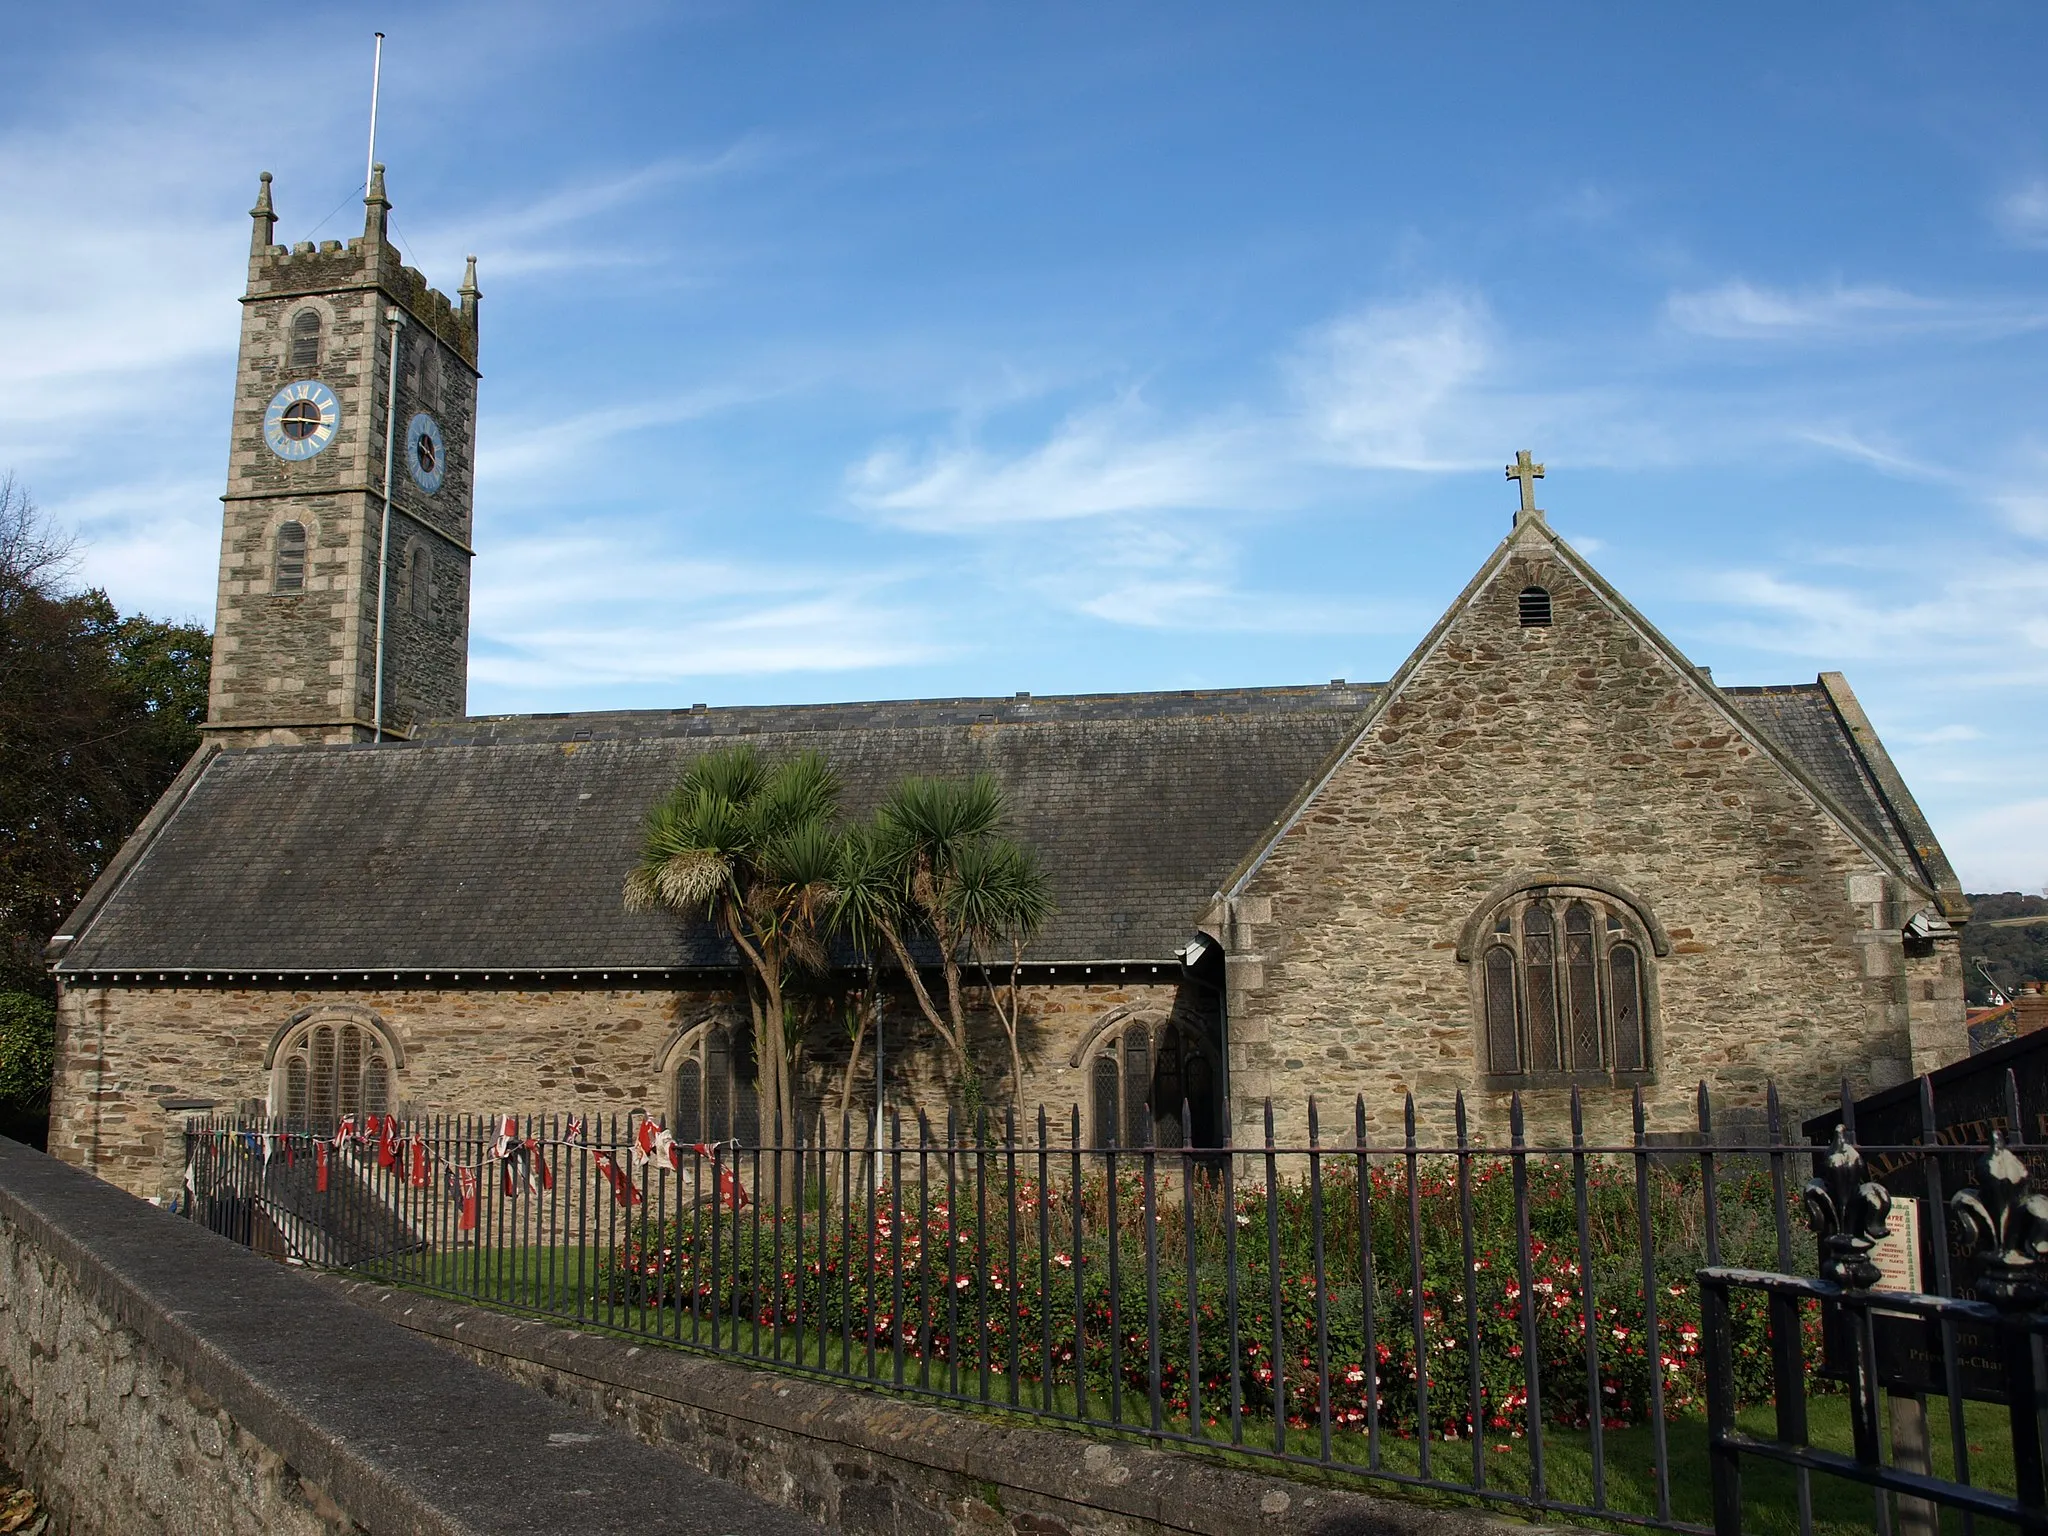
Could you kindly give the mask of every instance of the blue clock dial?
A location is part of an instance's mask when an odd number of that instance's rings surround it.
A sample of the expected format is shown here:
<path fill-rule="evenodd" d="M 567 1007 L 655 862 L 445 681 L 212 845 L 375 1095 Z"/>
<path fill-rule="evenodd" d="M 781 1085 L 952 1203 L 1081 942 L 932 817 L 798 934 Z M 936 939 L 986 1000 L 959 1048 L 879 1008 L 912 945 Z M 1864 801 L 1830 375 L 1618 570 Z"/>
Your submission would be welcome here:
<path fill-rule="evenodd" d="M 286 386 L 273 397 L 266 410 L 263 422 L 264 439 L 273 452 L 287 461 L 304 461 L 319 453 L 334 439 L 339 417 L 339 403 L 331 389 L 316 380 L 300 380 Z"/>
<path fill-rule="evenodd" d="M 412 416 L 408 425 L 406 439 L 406 461 L 412 477 L 417 485 L 429 495 L 436 493 L 442 485 L 446 467 L 446 452 L 444 439 L 440 427 L 428 413 L 420 412 Z"/>

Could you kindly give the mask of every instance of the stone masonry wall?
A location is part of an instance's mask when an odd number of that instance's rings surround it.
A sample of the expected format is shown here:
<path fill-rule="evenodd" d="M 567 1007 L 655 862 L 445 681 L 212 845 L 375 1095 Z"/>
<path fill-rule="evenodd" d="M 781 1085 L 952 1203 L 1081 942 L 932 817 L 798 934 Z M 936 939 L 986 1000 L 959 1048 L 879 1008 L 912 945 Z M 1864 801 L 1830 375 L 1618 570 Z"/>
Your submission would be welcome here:
<path fill-rule="evenodd" d="M 1415 666 L 1404 687 L 1217 920 L 1227 931 L 1234 1109 L 1240 1141 L 1256 1132 L 1262 1095 L 1283 1095 L 1290 1136 L 1303 1134 L 1297 1106 L 1305 1090 L 1336 1100 L 1348 1129 L 1352 1094 L 1363 1091 L 1377 1136 L 1399 1138 L 1403 1093 L 1414 1092 L 1428 1134 L 1449 1135 L 1452 1095 L 1482 1082 L 1477 987 L 1456 952 L 1461 926 L 1517 871 L 1602 877 L 1640 896 L 1670 933 L 1670 954 L 1654 960 L 1654 1081 L 1647 1091 L 1651 1128 L 1665 1133 L 1695 1126 L 1695 1085 L 1709 1080 L 1724 1117 L 1755 1122 L 1772 1078 L 1794 1112 L 1820 1106 L 1846 1072 L 1861 1088 L 1900 1080 L 1939 1051 L 1910 1045 L 1915 1008 L 1930 1042 L 1950 1012 L 1960 1035 L 1962 976 L 1953 938 L 1908 963 L 1899 930 L 1921 903 L 1713 704 L 1709 683 L 1677 666 L 1559 557 L 1539 523 L 1518 533 L 1512 554 Z M 1627 1135 L 1629 1089 L 1585 1090 L 1595 1136 Z M 1535 1135 L 1564 1133 L 1569 1089 L 1526 1094 Z M 1473 1111 L 1486 1136 L 1504 1138 L 1508 1094 L 1474 1092 Z M 1550 590 L 1554 624 L 1523 628 L 1517 594 L 1534 583 Z"/>
<path fill-rule="evenodd" d="M 206 1532 L 210 1536 L 324 1536 L 359 1529 L 324 1491 L 302 1480 L 278 1453 L 247 1432 L 182 1370 L 154 1354 L 133 1331 L 115 1323 L 53 1256 L 27 1241 L 7 1241 L 0 1251 L 0 1422 L 6 1459 L 28 1470 L 68 1536 L 146 1532 Z"/>
<path fill-rule="evenodd" d="M 60 1002 L 58 1052 L 49 1144 L 51 1153 L 144 1197 L 163 1198 L 182 1186 L 182 1126 L 196 1100 L 234 1113 L 269 1095 L 265 1053 L 286 1025 L 322 1009 L 365 1010 L 405 1054 L 395 1085 L 396 1101 L 408 1112 L 672 1113 L 669 1054 L 699 1023 L 741 1015 L 745 1003 L 732 991 L 708 985 L 688 990 L 533 988 L 307 990 L 186 986 L 67 988 Z M 1073 1106 L 1085 1106 L 1086 1062 L 1075 1066 L 1072 1055 L 1104 1017 L 1118 1010 L 1172 1010 L 1176 984 L 1128 975 L 1030 989 L 1025 1047 L 1027 1079 L 1019 1134 L 1032 1135 L 1036 1107 L 1046 1106 L 1056 1138 L 1065 1139 Z M 904 1112 L 906 1138 L 916 1137 L 914 1109 L 921 1106 L 941 1130 L 948 1102 L 961 1103 L 958 1085 L 947 1085 L 942 1052 L 907 995 L 897 992 L 884 1005 L 891 1101 Z M 835 1113 L 847 1042 L 836 1019 L 820 1016 L 807 1037 L 806 1099 Z M 990 1018 L 977 1016 L 974 1051 L 998 1080 L 1007 1076 L 1007 1049 Z M 855 1078 L 854 1119 L 860 1139 L 873 1092 L 871 1043 Z"/>
<path fill-rule="evenodd" d="M 430 410 L 442 429 L 447 452 L 440 491 L 426 496 L 407 473 L 401 440 L 393 474 L 392 579 L 386 621 L 386 721 L 403 730 L 419 719 L 461 714 L 465 706 L 473 459 L 477 381 L 473 329 L 378 237 L 374 220 L 364 239 L 252 251 L 249 293 L 245 296 L 220 562 L 210 722 L 241 746 L 354 740 L 372 712 L 378 549 L 381 527 L 390 333 L 383 312 L 395 302 L 411 317 L 402 332 L 396 429 L 402 438 L 413 411 Z M 263 439 L 263 415 L 277 388 L 306 376 L 332 388 L 340 408 L 335 437 L 319 454 L 294 464 L 276 457 Z M 304 592 L 274 591 L 275 529 L 288 518 L 306 526 L 309 548 Z M 424 617 L 398 601 L 402 553 L 413 538 L 427 545 L 433 561 L 432 604 Z M 322 317 L 320 362 L 310 368 L 289 363 L 291 319 L 306 309 Z"/>
<path fill-rule="evenodd" d="M 610 1536 L 680 1530 L 802 1536 L 816 1527 L 607 1428 L 597 1420 L 461 1362 L 392 1322 L 352 1306 L 327 1286 L 148 1206 L 20 1145 L 0 1139 L 0 1458 L 23 1470 L 67 1536 L 312 1536 L 316 1533 L 406 1532 L 414 1536 L 551 1536 L 564 1531 Z"/>
<path fill-rule="evenodd" d="M 1120 1441 L 1101 1442 L 1005 1420 L 993 1420 L 820 1381 L 754 1370 L 692 1354 L 533 1322 L 355 1281 L 330 1280 L 339 1292 L 469 1360 L 596 1415 L 716 1477 L 821 1522 L 826 1529 L 866 1536 L 1161 1536 L 1181 1532 L 1221 1536 L 1547 1536 L 1554 1529 L 1469 1509 L 1443 1508 L 1304 1484 L 1255 1469 Z"/>

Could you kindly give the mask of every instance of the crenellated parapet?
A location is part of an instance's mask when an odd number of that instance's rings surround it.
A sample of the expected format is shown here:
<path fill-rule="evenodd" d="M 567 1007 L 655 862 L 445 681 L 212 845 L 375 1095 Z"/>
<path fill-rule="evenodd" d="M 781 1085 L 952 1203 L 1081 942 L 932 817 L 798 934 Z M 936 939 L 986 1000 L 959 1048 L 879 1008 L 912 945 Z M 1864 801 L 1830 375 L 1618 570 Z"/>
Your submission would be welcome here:
<path fill-rule="evenodd" d="M 272 243 L 276 224 L 269 173 L 264 172 L 258 202 L 251 211 L 254 227 L 245 302 L 371 290 L 381 292 L 405 311 L 408 319 L 433 333 L 474 370 L 479 362 L 475 257 L 470 258 L 458 301 L 433 288 L 420 271 L 404 263 L 388 234 L 388 204 L 381 165 L 375 168 L 367 197 L 364 235 L 347 240 L 304 241 L 288 246 Z"/>

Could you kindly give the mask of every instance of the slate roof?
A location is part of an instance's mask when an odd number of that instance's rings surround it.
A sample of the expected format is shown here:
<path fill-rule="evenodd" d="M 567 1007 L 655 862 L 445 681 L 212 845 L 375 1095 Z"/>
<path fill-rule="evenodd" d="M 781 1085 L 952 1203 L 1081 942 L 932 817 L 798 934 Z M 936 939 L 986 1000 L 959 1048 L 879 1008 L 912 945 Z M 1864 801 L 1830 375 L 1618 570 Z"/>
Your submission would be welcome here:
<path fill-rule="evenodd" d="M 1314 688 L 469 719 L 437 725 L 409 744 L 230 751 L 212 757 L 62 958 L 59 973 L 140 970 L 220 972 L 622 970 L 728 965 L 733 956 L 707 925 L 622 911 L 621 884 L 636 855 L 642 813 L 692 755 L 721 740 L 752 739 L 767 756 L 821 748 L 845 779 L 844 809 L 862 815 L 904 774 L 992 771 L 1010 792 L 1017 832 L 1042 854 L 1060 911 L 1031 950 L 1034 961 L 1170 961 L 1222 878 L 1361 722 L 1373 690 L 1335 685 Z"/>
<path fill-rule="evenodd" d="M 1724 688 L 1723 693 L 1749 722 L 1801 765 L 1879 845 L 1889 850 L 1904 868 L 1929 875 L 1903 834 L 1897 818 L 1863 754 L 1847 730 L 1825 688 L 1818 684 Z"/>
<path fill-rule="evenodd" d="M 772 757 L 818 747 L 843 775 L 847 813 L 864 815 L 902 775 L 993 772 L 1010 793 L 1017 833 L 1042 854 L 1060 910 L 1030 952 L 1035 963 L 1170 962 L 1212 894 L 1361 725 L 1380 687 L 1335 683 L 1316 687 L 485 717 L 433 723 L 415 741 L 381 746 L 272 748 L 216 753 L 168 800 L 74 917 L 58 973 L 597 972 L 725 967 L 735 958 L 708 925 L 622 911 L 621 884 L 636 855 L 642 813 L 695 752 L 744 738 Z M 1722 690 L 1744 717 L 1801 765 L 1869 835 L 1910 868 L 1919 867 L 1880 786 L 1822 685 Z"/>

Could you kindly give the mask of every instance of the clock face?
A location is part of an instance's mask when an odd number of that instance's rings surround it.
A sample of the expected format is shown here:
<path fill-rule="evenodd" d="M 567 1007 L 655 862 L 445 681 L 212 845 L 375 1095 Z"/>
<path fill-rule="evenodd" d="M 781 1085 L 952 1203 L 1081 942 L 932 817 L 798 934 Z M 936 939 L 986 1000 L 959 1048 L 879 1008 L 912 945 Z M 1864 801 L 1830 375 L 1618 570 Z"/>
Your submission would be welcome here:
<path fill-rule="evenodd" d="M 408 425 L 406 440 L 406 461 L 413 479 L 422 490 L 430 495 L 436 493 L 443 483 L 446 464 L 445 444 L 440 427 L 428 413 L 420 412 L 412 416 Z"/>
<path fill-rule="evenodd" d="M 287 461 L 303 461 L 321 452 L 334 438 L 339 416 L 339 403 L 331 390 L 319 381 L 303 380 L 288 384 L 273 397 L 265 412 L 263 427 L 265 440 L 273 452 Z"/>

